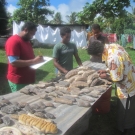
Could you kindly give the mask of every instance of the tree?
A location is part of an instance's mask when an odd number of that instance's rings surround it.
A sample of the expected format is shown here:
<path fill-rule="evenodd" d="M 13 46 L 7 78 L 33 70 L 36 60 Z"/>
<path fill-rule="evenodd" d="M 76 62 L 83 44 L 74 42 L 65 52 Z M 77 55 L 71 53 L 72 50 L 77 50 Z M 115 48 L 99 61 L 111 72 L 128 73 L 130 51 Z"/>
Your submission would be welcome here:
<path fill-rule="evenodd" d="M 79 21 L 81 23 L 89 23 L 89 24 L 93 23 L 93 21 L 96 16 L 97 15 L 101 15 L 101 16 L 106 18 L 113 17 L 111 18 L 120 17 L 124 16 L 125 11 L 124 7 L 126 7 L 130 6 L 130 0 L 96 0 L 91 4 L 88 3 L 88 1 L 84 7 L 83 6 L 83 11 L 82 11 L 78 13 Z"/>
<path fill-rule="evenodd" d="M 131 26 L 133 27 L 126 27 L 124 30 L 125 35 L 126 34 L 130 34 L 135 35 L 135 7 L 131 6 L 132 8 L 132 13 L 129 15 L 132 20 L 133 25 Z"/>
<path fill-rule="evenodd" d="M 123 17 L 118 17 L 112 18 L 114 17 L 105 18 L 101 16 L 99 16 L 94 19 L 94 23 L 98 23 L 103 31 L 103 32 L 108 33 L 115 33 L 119 34 L 124 33 L 125 29 L 133 28 L 133 22 L 132 18 L 131 13 L 130 13 L 126 11 L 125 12 L 124 14 L 126 15 Z"/>
<path fill-rule="evenodd" d="M 50 5 L 49 2 L 49 0 L 19 0 L 18 4 L 16 5 L 20 6 L 20 8 L 16 10 L 15 11 L 14 13 L 11 21 L 18 21 L 16 22 L 25 21 L 30 21 L 34 22 L 38 24 L 44 24 L 48 22 L 48 18 L 47 20 L 46 15 L 52 15 L 53 13 L 54 12 L 50 10 L 46 7 Z"/>
<path fill-rule="evenodd" d="M 77 18 L 77 13 L 75 12 L 71 12 L 71 15 L 68 15 L 66 16 L 69 24 L 77 24 L 78 23 Z"/>
<path fill-rule="evenodd" d="M 6 30 L 7 25 L 8 21 L 8 17 L 7 16 L 5 7 L 6 3 L 6 1 L 4 0 L 0 0 L 0 34 L 5 34 L 3 33 L 5 29 Z"/>
<path fill-rule="evenodd" d="M 12 14 L 11 13 L 7 11 L 8 22 L 7 27 L 12 28 L 13 23 L 12 25 L 12 20 L 11 17 L 12 19 Z"/>
<path fill-rule="evenodd" d="M 134 23 L 135 23 L 135 7 L 131 6 L 132 8 L 132 15 Z"/>
<path fill-rule="evenodd" d="M 58 12 L 54 15 L 53 20 L 50 21 L 50 23 L 55 24 L 62 24 L 63 23 L 61 14 L 62 13 Z"/>
<path fill-rule="evenodd" d="M 131 14 L 127 12 L 125 15 L 125 17 L 117 18 L 115 19 L 113 23 L 111 23 L 111 32 L 114 33 L 120 34 L 125 33 L 125 29 L 132 29 L 133 27 L 133 22 Z"/>
<path fill-rule="evenodd" d="M 106 23 L 107 25 L 106 18 L 102 17 L 103 16 L 98 16 L 97 18 L 96 16 L 93 22 L 96 24 L 99 24 L 101 28 L 102 31 L 104 29 L 105 31 L 106 27 Z"/>

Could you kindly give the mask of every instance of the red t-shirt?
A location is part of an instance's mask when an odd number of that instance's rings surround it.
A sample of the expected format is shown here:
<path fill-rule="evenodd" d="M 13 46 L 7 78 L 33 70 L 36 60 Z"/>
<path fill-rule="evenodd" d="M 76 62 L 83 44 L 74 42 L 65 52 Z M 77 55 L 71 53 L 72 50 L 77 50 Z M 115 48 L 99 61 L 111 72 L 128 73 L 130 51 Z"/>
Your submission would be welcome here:
<path fill-rule="evenodd" d="M 34 58 L 35 57 L 34 54 L 31 43 L 28 40 L 27 42 L 25 41 L 17 35 L 15 35 L 11 37 L 7 40 L 5 47 L 6 51 L 6 55 L 9 56 L 20 56 L 18 57 L 22 60 L 29 60 Z M 25 84 L 34 83 L 35 81 L 35 70 L 34 70 L 29 67 L 16 67 L 12 66 L 8 61 L 8 68 L 7 79 L 14 83 L 19 84 Z"/>

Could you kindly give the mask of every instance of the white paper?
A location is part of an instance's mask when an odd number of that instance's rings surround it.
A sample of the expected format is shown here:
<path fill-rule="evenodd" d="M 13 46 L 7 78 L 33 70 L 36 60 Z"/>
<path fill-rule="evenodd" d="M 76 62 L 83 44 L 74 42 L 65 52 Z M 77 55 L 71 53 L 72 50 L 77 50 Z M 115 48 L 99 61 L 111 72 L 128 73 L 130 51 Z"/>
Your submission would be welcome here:
<path fill-rule="evenodd" d="M 43 56 L 43 58 L 45 61 L 41 63 L 30 66 L 31 68 L 36 69 L 40 67 L 51 60 L 53 59 L 50 57 Z"/>

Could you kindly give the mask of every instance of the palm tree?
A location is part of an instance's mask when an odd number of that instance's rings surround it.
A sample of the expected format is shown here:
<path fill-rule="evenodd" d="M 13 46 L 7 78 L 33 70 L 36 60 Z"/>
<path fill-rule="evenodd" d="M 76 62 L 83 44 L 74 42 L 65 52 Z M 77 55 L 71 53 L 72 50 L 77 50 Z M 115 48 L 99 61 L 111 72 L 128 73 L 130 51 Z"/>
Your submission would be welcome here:
<path fill-rule="evenodd" d="M 58 12 L 54 15 L 53 20 L 50 21 L 50 23 L 55 24 L 62 24 L 63 23 L 61 14 L 62 13 Z"/>
<path fill-rule="evenodd" d="M 66 16 L 69 23 L 72 24 L 77 24 L 78 23 L 77 18 L 77 13 L 75 12 L 71 12 L 71 15 L 68 15 Z"/>

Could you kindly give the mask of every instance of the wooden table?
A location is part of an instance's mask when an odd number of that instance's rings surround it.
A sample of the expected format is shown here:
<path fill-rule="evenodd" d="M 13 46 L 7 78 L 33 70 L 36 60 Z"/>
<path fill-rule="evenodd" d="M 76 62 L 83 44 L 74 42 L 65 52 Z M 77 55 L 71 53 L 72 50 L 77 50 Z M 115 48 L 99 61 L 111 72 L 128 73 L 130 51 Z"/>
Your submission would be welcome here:
<path fill-rule="evenodd" d="M 55 108 L 53 108 L 49 107 L 45 109 L 46 111 L 52 113 L 57 118 L 53 121 L 56 122 L 57 126 L 59 130 L 60 131 L 56 134 L 59 135 L 80 135 L 88 128 L 89 122 L 89 118 L 91 117 L 92 113 L 91 114 L 92 110 L 91 107 L 87 108 L 83 107 L 79 107 L 76 105 L 72 105 L 72 106 L 64 104 L 55 103 L 53 104 L 57 107 Z M 12 102 L 17 101 L 22 102 L 20 101 L 24 102 L 24 101 L 30 104 L 31 105 L 36 103 L 40 101 L 45 102 L 46 102 L 45 100 L 41 99 L 36 95 L 32 96 L 23 94 L 18 91 L 19 92 L 12 93 L 5 95 L 2 96 L 7 99 L 8 99 Z M 83 63 L 85 65 L 91 67 L 95 69 L 100 68 L 104 69 L 106 68 L 104 64 L 96 63 L 92 63 L 88 61 L 87 61 Z M 4 126 L 4 124 L 2 124 L 1 123 L 0 128 Z"/>

